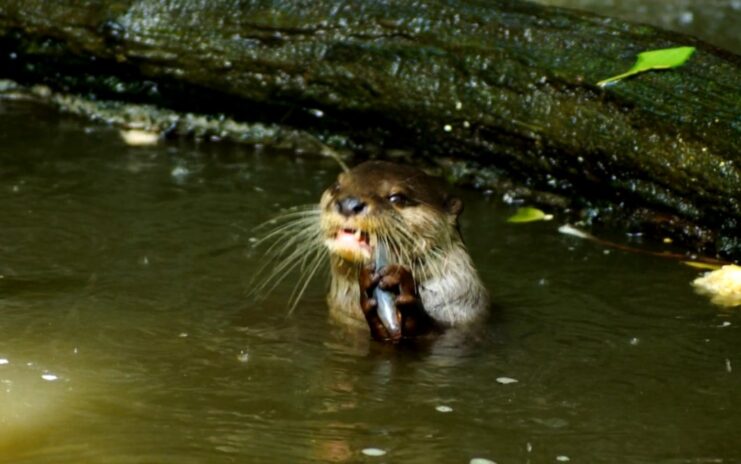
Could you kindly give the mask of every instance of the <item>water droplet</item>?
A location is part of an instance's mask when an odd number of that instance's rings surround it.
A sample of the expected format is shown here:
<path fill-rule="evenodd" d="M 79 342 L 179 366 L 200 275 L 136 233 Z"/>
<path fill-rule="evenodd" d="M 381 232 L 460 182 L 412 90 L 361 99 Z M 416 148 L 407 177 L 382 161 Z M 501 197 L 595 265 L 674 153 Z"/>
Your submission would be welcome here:
<path fill-rule="evenodd" d="M 694 19 L 694 15 L 693 12 L 689 11 L 683 11 L 679 16 L 679 20 L 680 24 L 687 25 L 692 23 Z"/>
<path fill-rule="evenodd" d="M 57 376 L 53 374 L 44 374 L 41 376 L 43 380 L 50 381 L 54 381 L 58 380 L 58 376 Z"/>
<path fill-rule="evenodd" d="M 0 365 L 5 365 L 9 364 L 9 360 L 5 358 L 0 358 Z"/>
<path fill-rule="evenodd" d="M 386 453 L 386 451 L 378 448 L 366 448 L 362 450 L 362 453 L 367 456 L 376 457 L 384 456 Z"/>
<path fill-rule="evenodd" d="M 519 382 L 516 379 L 508 377 L 499 377 L 495 380 L 499 383 L 505 385 L 515 383 Z"/>
<path fill-rule="evenodd" d="M 241 352 L 237 355 L 237 360 L 242 363 L 247 363 L 249 360 L 249 353 L 243 351 L 239 351 Z"/>
<path fill-rule="evenodd" d="M 469 464 L 496 464 L 496 462 L 485 458 L 481 458 L 477 457 L 478 458 L 472 458 L 469 462 Z"/>
<path fill-rule="evenodd" d="M 440 405 L 435 408 L 438 412 L 444 413 L 448 413 L 453 411 L 453 408 L 449 406 L 445 405 Z"/>
<path fill-rule="evenodd" d="M 181 179 L 189 175 L 190 173 L 189 169 L 183 166 L 176 166 L 171 172 L 171 176 L 178 179 Z"/>
<path fill-rule="evenodd" d="M 452 130 L 452 126 L 450 124 L 446 124 L 445 126 L 444 124 L 443 130 L 446 132 L 451 132 Z"/>
<path fill-rule="evenodd" d="M 569 462 L 570 460 L 569 456 L 561 455 L 556 457 L 556 460 L 560 462 Z"/>

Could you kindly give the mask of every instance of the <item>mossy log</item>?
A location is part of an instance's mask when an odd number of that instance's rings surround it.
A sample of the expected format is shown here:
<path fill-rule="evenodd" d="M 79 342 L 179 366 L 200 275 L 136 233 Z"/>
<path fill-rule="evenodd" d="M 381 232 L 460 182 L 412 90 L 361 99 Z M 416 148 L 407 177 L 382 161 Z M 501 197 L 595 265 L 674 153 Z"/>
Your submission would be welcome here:
<path fill-rule="evenodd" d="M 503 178 L 535 190 L 551 192 L 571 199 L 570 207 L 603 218 L 618 218 L 646 231 L 656 227 L 706 253 L 741 259 L 741 59 L 692 38 L 603 17 L 516 1 L 482 1 L 264 0 L 126 0 L 96 1 L 74 0 L 0 0 L 0 76 L 28 84 L 44 83 L 56 90 L 109 99 L 154 103 L 179 110 L 227 114 L 239 120 L 279 123 L 305 129 L 331 145 L 339 134 L 357 150 L 402 149 L 433 159 L 455 159 L 455 172 L 480 185 L 501 184 Z M 602 90 L 594 83 L 630 68 L 638 52 L 681 45 L 697 46 L 696 54 L 682 68 L 639 75 Z"/>

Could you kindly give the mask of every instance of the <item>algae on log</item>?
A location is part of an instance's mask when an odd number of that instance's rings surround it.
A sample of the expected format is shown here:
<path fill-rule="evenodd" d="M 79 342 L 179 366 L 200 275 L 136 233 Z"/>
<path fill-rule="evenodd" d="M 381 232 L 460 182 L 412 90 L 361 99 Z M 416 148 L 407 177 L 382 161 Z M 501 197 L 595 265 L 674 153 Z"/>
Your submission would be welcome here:
<path fill-rule="evenodd" d="M 44 83 L 57 90 L 104 98 L 158 104 L 180 110 L 225 113 L 242 120 L 285 124 L 306 129 L 331 144 L 333 135 L 347 136 L 355 149 L 403 148 L 428 157 L 462 160 L 448 166 L 479 186 L 497 182 L 504 175 L 522 185 L 574 198 L 571 206 L 630 221 L 643 228 L 658 227 L 702 251 L 741 259 L 741 59 L 692 38 L 603 17 L 511 0 L 484 2 L 469 0 L 448 1 L 298 0 L 110 0 L 0 0 L 0 76 L 29 84 Z M 593 83 L 629 68 L 638 52 L 681 45 L 696 46 L 698 52 L 679 70 L 642 74 L 602 90 Z"/>

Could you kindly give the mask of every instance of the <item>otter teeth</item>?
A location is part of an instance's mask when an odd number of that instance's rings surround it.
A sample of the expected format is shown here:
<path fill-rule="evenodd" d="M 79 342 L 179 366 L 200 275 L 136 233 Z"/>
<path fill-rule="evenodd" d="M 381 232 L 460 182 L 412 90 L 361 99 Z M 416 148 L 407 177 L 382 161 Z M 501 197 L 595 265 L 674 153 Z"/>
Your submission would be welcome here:
<path fill-rule="evenodd" d="M 362 255 L 364 259 L 368 257 L 372 251 L 369 241 L 369 234 L 357 228 L 347 227 L 343 227 L 337 231 L 336 235 L 328 244 L 333 251 L 348 260 L 357 262 L 360 258 L 357 257 Z"/>
<path fill-rule="evenodd" d="M 368 234 L 360 229 L 352 228 L 343 228 L 341 233 L 353 236 L 354 239 L 359 243 L 368 242 Z"/>

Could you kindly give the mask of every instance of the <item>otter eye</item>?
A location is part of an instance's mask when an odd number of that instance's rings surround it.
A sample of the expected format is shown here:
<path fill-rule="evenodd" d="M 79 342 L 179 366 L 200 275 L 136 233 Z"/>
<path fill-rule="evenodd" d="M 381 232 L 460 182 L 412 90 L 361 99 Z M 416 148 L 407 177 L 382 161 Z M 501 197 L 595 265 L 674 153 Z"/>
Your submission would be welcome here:
<path fill-rule="evenodd" d="M 397 206 L 405 206 L 409 204 L 409 200 L 404 194 L 400 193 L 395 193 L 388 196 L 388 201 L 393 204 Z"/>

